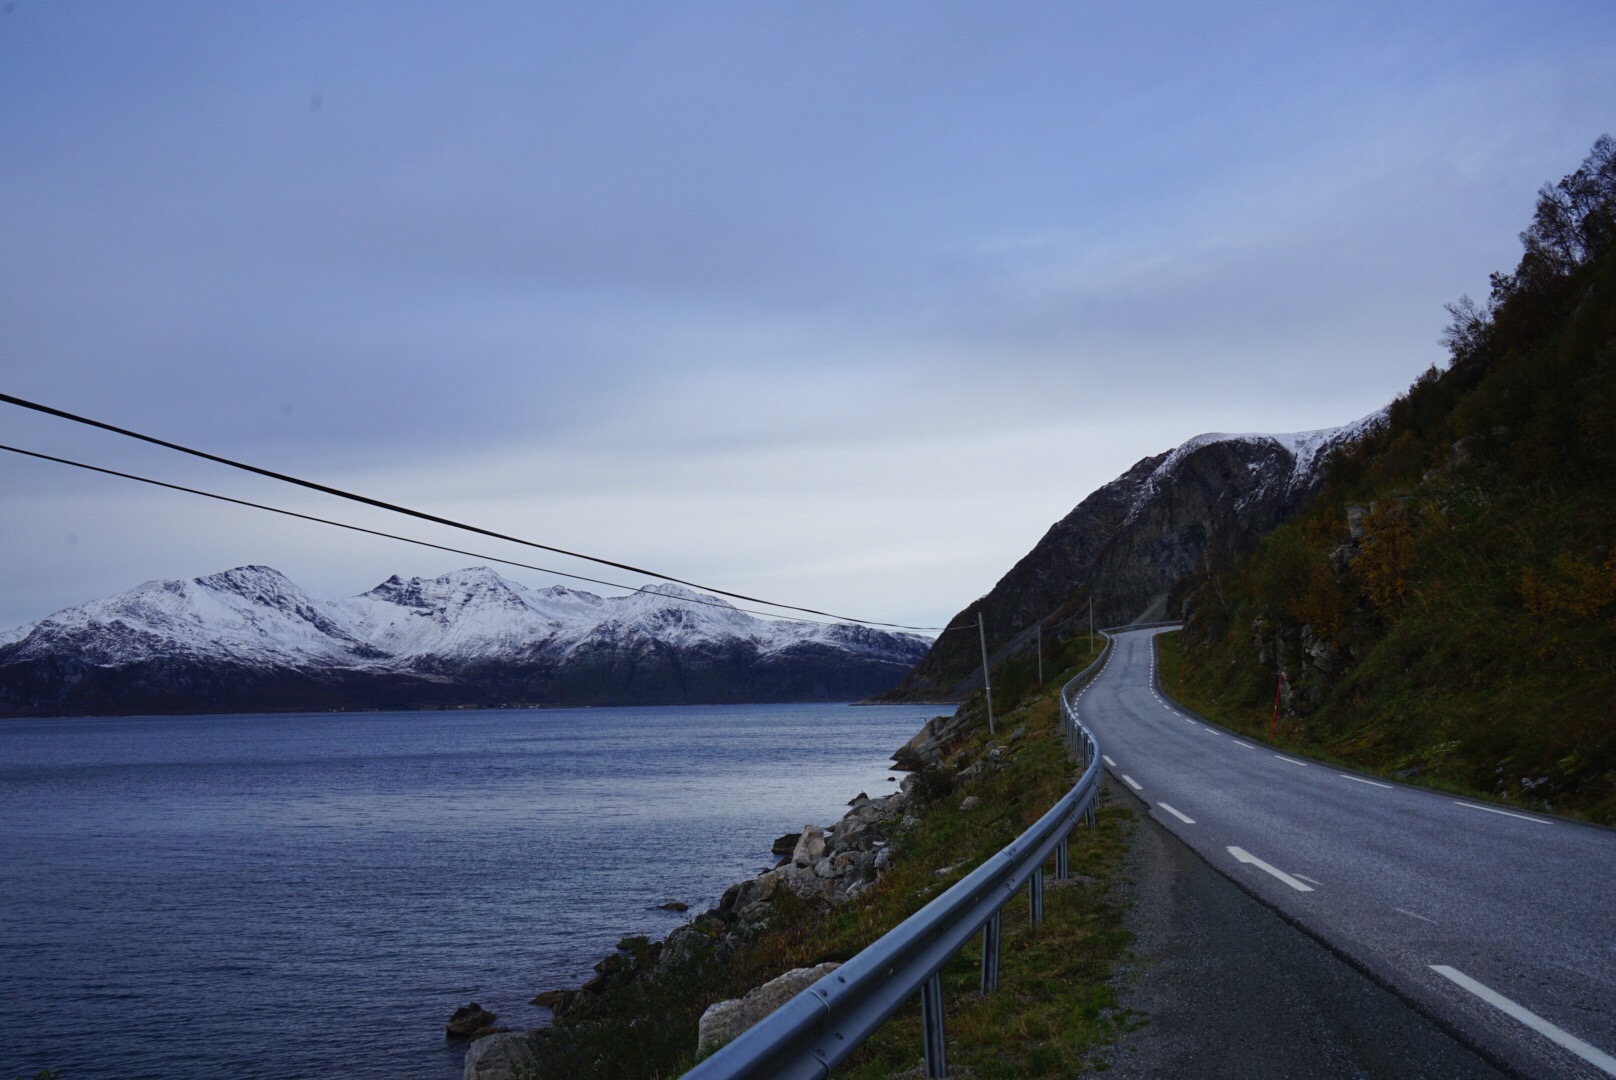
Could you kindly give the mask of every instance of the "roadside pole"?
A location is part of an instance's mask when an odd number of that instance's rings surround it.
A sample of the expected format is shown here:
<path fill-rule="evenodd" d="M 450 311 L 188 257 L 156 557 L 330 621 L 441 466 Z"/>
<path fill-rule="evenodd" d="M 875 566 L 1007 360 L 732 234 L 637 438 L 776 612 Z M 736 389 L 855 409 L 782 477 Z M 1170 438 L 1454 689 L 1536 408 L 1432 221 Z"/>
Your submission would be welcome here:
<path fill-rule="evenodd" d="M 983 660 L 983 675 L 990 732 L 990 736 L 996 734 L 989 675 L 988 654 L 985 639 L 985 629 L 982 615 L 979 610 L 978 619 L 979 636 Z"/>

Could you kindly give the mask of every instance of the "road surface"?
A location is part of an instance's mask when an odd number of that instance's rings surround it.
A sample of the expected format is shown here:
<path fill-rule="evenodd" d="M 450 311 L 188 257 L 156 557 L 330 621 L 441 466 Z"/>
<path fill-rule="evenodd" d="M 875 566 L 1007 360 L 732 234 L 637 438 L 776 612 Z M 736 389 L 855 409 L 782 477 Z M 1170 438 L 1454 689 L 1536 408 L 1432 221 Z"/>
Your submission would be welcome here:
<path fill-rule="evenodd" d="M 1502 1067 L 1528 1077 L 1616 1078 L 1616 832 L 1399 785 L 1286 753 L 1209 725 L 1172 706 L 1155 686 L 1153 630 L 1119 633 L 1106 667 L 1075 701 L 1079 718 L 1096 734 L 1109 772 L 1150 807 L 1151 816 L 1219 871 Z"/>

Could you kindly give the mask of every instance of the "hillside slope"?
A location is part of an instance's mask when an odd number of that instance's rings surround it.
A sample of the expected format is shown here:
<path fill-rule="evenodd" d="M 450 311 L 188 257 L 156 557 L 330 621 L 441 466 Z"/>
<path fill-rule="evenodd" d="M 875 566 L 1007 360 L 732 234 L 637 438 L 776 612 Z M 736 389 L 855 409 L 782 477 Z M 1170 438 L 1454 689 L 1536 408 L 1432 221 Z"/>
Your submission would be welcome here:
<path fill-rule="evenodd" d="M 1330 454 L 1384 422 L 1382 412 L 1343 427 L 1289 434 L 1203 434 L 1168 452 L 1141 460 L 1125 473 L 1089 496 L 1060 521 L 984 596 L 948 621 L 969 629 L 945 633 L 888 699 L 955 699 L 980 684 L 980 644 L 973 629 L 981 612 L 995 663 L 1030 649 L 1039 622 L 1047 639 L 1069 634 L 1086 625 L 1088 602 L 1093 598 L 1095 625 L 1166 618 L 1181 582 L 1207 561 L 1227 562 L 1251 550 L 1264 534 L 1294 514 L 1317 490 Z"/>
<path fill-rule="evenodd" d="M 1451 304 L 1451 367 L 1427 372 L 1390 410 L 1387 425 L 1335 461 L 1318 498 L 1294 521 L 1271 533 L 1252 557 L 1200 578 L 1185 633 L 1187 693 L 1248 722 L 1270 721 L 1278 690 L 1280 737 L 1373 768 L 1616 824 L 1616 401 L 1616 146 L 1606 137 L 1577 172 L 1541 193 L 1520 264 L 1512 274 L 1495 274 L 1489 302 Z"/>

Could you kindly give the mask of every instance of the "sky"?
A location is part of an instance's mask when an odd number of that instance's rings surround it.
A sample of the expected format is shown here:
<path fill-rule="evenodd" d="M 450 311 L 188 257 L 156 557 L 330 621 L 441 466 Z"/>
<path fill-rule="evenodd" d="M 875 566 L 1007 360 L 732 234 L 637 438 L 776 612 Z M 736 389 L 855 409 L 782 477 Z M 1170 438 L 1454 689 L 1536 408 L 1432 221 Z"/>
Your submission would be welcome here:
<path fill-rule="evenodd" d="M 1616 119 L 1616 7 L 1608 3 L 740 3 L 130 3 L 6 0 L 0 19 L 0 391 L 485 527 L 735 591 L 872 620 L 936 626 L 985 591 L 1082 497 L 1142 459 L 1206 431 L 1293 431 L 1341 425 L 1383 406 L 1442 355 L 1443 303 L 1486 290 L 1489 271 L 1513 269 L 1537 188 L 1569 172 Z M 152 579 L 196 576 L 251 562 L 277 567 L 317 596 L 354 595 L 393 574 L 433 575 L 482 561 L 284 519 L 0 453 L 0 629 Z M 645 580 L 393 517 L 0 405 L 1 442 L 630 585 Z M 532 587 L 558 579 L 506 568 Z"/>

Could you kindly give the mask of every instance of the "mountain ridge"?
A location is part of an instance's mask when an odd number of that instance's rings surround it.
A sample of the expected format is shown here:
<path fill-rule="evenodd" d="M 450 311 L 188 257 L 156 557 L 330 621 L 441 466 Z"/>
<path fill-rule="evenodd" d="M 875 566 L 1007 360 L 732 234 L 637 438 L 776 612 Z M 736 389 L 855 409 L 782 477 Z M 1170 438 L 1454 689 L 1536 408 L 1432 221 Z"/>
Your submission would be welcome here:
<path fill-rule="evenodd" d="M 929 645 L 925 638 L 852 626 L 756 618 L 721 599 L 682 586 L 665 584 L 615 598 L 566 588 L 531 589 L 480 566 L 428 578 L 392 576 L 366 592 L 334 601 L 313 597 L 272 567 L 250 564 L 189 579 L 149 581 L 0 634 L 0 713 L 254 711 L 283 707 L 401 707 L 459 704 L 626 704 L 855 699 L 894 684 Z"/>
<path fill-rule="evenodd" d="M 973 624 L 981 613 L 994 663 L 1031 649 L 1037 626 L 1052 636 L 1070 634 L 1086 623 L 1088 601 L 1093 600 L 1095 625 L 1166 618 L 1178 589 L 1204 559 L 1224 564 L 1252 549 L 1263 534 L 1296 513 L 1319 488 L 1330 456 L 1385 424 L 1386 409 L 1338 427 L 1290 433 L 1204 433 L 1160 454 L 1146 457 L 1088 496 L 1058 522 L 984 595 L 948 621 L 949 626 Z M 878 700 L 953 700 L 981 685 L 980 655 L 975 635 L 957 631 L 941 636 L 904 682 Z"/>

